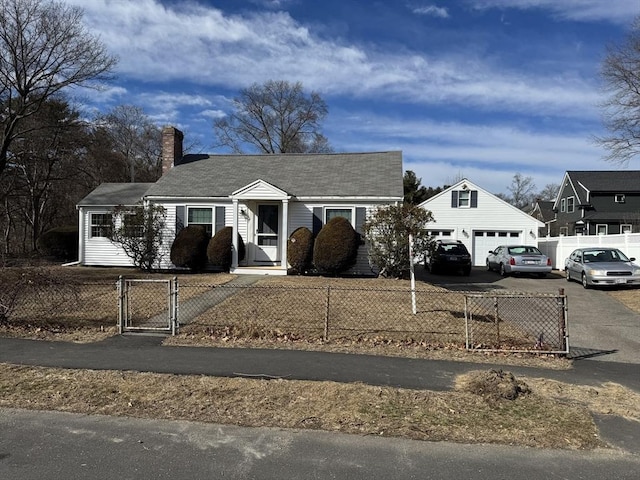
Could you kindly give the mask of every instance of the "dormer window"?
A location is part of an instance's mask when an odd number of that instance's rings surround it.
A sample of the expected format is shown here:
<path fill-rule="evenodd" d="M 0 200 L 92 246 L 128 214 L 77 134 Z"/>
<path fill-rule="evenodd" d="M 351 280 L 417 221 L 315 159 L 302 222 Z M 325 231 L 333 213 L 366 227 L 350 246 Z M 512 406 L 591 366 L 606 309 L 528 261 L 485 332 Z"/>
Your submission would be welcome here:
<path fill-rule="evenodd" d="M 616 194 L 615 197 L 615 203 L 625 203 L 625 195 L 623 194 Z"/>

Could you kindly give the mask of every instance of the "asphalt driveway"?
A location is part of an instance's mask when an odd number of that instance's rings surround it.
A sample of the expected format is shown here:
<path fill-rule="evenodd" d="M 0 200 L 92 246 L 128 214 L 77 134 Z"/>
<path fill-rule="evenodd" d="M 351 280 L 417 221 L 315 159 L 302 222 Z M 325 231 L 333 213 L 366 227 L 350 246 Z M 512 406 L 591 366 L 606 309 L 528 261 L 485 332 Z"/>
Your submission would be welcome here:
<path fill-rule="evenodd" d="M 571 356 L 575 358 L 591 358 L 599 360 L 640 364 L 640 315 L 632 311 L 613 298 L 603 289 L 585 289 L 578 283 L 565 281 L 564 272 L 556 271 L 542 279 L 529 276 L 511 276 L 504 278 L 494 272 L 489 272 L 483 267 L 475 267 L 470 276 L 452 275 L 432 275 L 419 266 L 416 270 L 417 279 L 442 286 L 449 289 L 479 291 L 502 290 L 522 292 L 557 293 L 562 288 L 567 296 L 569 325 L 568 331 Z M 636 292 L 640 296 L 640 288 Z"/>

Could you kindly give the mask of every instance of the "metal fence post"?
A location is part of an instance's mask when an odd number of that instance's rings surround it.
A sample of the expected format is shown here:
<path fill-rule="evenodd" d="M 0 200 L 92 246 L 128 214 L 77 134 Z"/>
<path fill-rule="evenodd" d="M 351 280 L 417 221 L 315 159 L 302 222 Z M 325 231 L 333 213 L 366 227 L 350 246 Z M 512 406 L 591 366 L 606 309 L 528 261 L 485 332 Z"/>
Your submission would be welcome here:
<path fill-rule="evenodd" d="M 178 290 L 179 288 L 177 276 L 174 276 L 170 286 L 172 286 L 171 290 L 171 323 L 172 335 L 176 335 L 179 329 L 178 310 Z"/>
<path fill-rule="evenodd" d="M 327 286 L 326 308 L 325 313 L 324 335 L 324 341 L 328 341 L 329 337 L 329 325 L 330 303 L 330 293 L 331 287 Z"/>
<path fill-rule="evenodd" d="M 118 333 L 122 334 L 124 330 L 125 315 L 125 299 L 124 301 L 125 292 L 124 279 L 122 275 L 120 275 L 116 283 L 118 292 Z"/>
<path fill-rule="evenodd" d="M 501 341 L 500 340 L 500 336 L 499 315 L 498 298 L 496 295 L 494 298 L 494 318 L 496 330 L 497 349 L 498 348 L 500 348 Z"/>
<path fill-rule="evenodd" d="M 559 345 L 565 350 L 566 354 L 569 354 L 569 347 L 567 329 L 567 315 L 568 317 L 565 292 L 564 288 L 559 288 L 558 293 L 559 293 L 559 297 L 558 301 L 560 306 L 559 323 L 558 333 L 559 337 Z"/>

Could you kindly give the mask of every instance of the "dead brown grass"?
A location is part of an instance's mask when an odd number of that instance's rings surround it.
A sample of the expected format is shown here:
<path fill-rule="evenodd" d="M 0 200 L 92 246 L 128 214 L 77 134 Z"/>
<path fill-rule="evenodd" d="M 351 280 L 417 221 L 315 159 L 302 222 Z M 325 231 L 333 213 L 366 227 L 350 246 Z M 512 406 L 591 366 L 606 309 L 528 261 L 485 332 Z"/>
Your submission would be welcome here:
<path fill-rule="evenodd" d="M 640 314 L 640 289 L 636 288 L 624 288 L 626 289 L 612 290 L 608 291 L 608 294 L 623 304 L 630 309 Z"/>
<path fill-rule="evenodd" d="M 462 391 L 438 392 L 386 388 L 355 384 L 277 380 L 236 379 L 126 372 L 69 370 L 0 364 L 0 407 L 56 410 L 94 414 L 188 420 L 227 424 L 325 430 L 367 435 L 400 436 L 413 439 L 434 441 L 445 440 L 466 443 L 494 443 L 547 448 L 590 449 L 603 446 L 584 399 L 577 401 L 563 388 L 563 402 L 558 402 L 556 396 L 548 397 L 545 390 L 534 383 L 529 393 L 510 400 L 487 401 L 484 396 Z M 631 414 L 638 418 L 638 403 Z"/>

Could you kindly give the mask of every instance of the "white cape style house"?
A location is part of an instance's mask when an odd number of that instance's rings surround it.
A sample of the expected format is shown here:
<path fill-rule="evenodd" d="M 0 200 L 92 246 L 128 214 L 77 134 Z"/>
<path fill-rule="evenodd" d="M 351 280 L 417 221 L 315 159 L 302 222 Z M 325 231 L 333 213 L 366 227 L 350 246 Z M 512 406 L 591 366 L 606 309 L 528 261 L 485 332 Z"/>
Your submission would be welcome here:
<path fill-rule="evenodd" d="M 367 153 L 232 155 L 182 154 L 183 133 L 172 127 L 164 127 L 163 132 L 163 175 L 156 183 L 107 183 L 99 186 L 78 203 L 79 219 L 79 261 L 81 265 L 106 266 L 132 266 L 131 261 L 120 247 L 107 238 L 113 208 L 119 205 L 134 205 L 139 202 L 161 205 L 165 208 L 166 223 L 160 268 L 174 268 L 169 259 L 170 247 L 178 231 L 187 225 L 201 225 L 211 236 L 226 225 L 234 229 L 232 273 L 287 274 L 287 241 L 291 232 L 300 227 L 306 227 L 316 234 L 328 220 L 335 216 L 345 216 L 360 234 L 365 220 L 378 206 L 401 203 L 403 199 L 403 179 L 402 154 L 398 151 Z M 359 248 L 358 259 L 350 274 L 373 275 L 365 244 Z M 246 246 L 246 257 L 241 262 L 237 257 L 237 233 L 241 236 Z"/>

